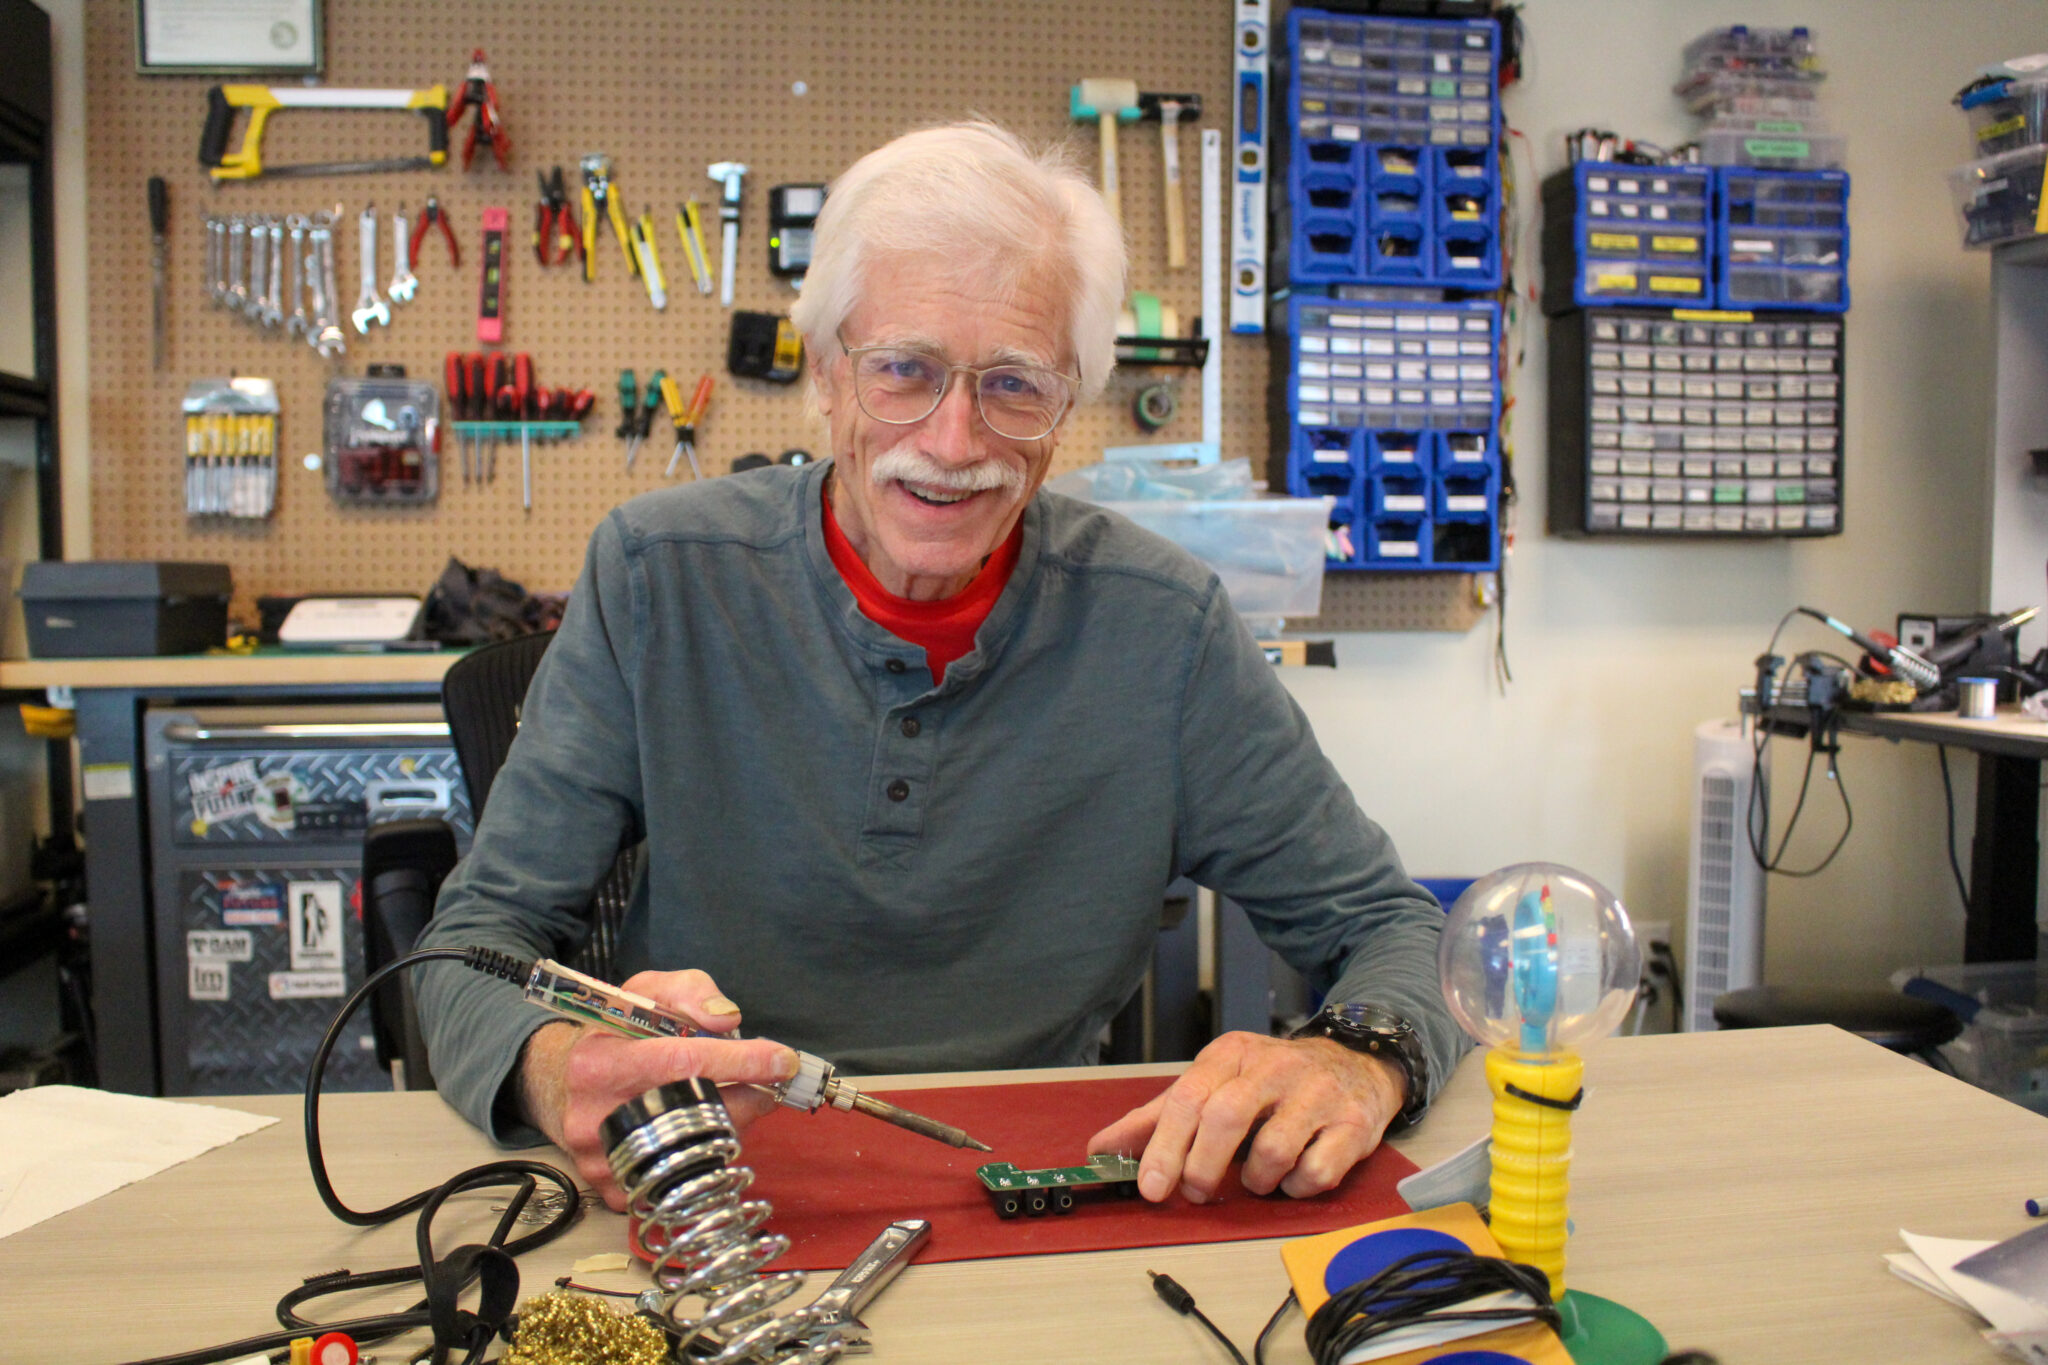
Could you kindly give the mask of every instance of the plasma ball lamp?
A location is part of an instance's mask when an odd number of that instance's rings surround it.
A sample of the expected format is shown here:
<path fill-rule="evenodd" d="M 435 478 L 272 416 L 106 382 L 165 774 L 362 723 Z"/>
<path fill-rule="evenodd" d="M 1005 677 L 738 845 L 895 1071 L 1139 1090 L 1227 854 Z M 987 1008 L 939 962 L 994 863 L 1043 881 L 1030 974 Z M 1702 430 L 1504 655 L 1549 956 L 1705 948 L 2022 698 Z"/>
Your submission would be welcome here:
<path fill-rule="evenodd" d="M 1502 868 L 1473 883 L 1450 909 L 1439 946 L 1439 974 L 1447 1006 L 1468 1034 L 1491 1049 L 1484 1064 L 1494 1099 L 1491 1156 L 1490 1222 L 1493 1235 L 1508 1258 L 1543 1270 L 1564 1320 L 1563 1343 L 1579 1365 L 1657 1362 L 1666 1352 L 1662 1337 L 1646 1319 L 1609 1300 L 1565 1288 L 1571 1118 L 1582 1097 L 1583 1064 L 1574 1047 L 1612 1032 L 1634 1003 L 1641 972 L 1640 952 L 1622 901 L 1593 878 L 1561 864 L 1525 863 Z"/>

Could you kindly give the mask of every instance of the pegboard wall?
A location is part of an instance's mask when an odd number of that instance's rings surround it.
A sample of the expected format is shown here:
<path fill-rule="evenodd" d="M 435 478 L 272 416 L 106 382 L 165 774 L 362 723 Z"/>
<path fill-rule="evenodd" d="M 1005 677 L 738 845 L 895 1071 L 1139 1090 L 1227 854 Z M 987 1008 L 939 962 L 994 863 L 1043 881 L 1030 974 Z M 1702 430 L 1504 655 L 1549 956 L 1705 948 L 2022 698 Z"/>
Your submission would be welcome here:
<path fill-rule="evenodd" d="M 785 313 L 794 295 L 766 269 L 768 187 L 831 178 L 860 155 L 913 127 L 979 114 L 1038 142 L 1068 138 L 1082 164 L 1095 166 L 1095 128 L 1069 120 L 1068 88 L 1087 76 L 1133 77 L 1141 89 L 1201 93 L 1209 127 L 1230 107 L 1231 0 L 1043 0 L 1010 6 L 939 0 L 617 0 L 595 7 L 535 0 L 326 0 L 326 86 L 459 89 L 472 47 L 486 50 L 512 148 L 507 172 L 482 148 L 464 173 L 456 128 L 448 167 L 429 172 L 212 183 L 196 159 L 211 77 L 136 74 L 133 0 L 87 0 L 86 15 L 94 555 L 102 558 L 214 559 L 233 566 L 239 616 L 260 593 L 426 590 L 451 555 L 545 591 L 573 583 L 590 529 L 618 502 L 661 485 L 674 438 L 664 412 L 630 473 L 618 438 L 618 371 L 666 369 L 688 393 L 700 372 L 719 381 L 696 445 L 708 478 L 748 451 L 823 450 L 823 430 L 806 419 L 800 389 L 726 375 L 727 310 L 693 289 L 672 220 L 684 198 L 707 206 L 707 249 L 718 266 L 715 161 L 747 164 L 735 307 Z M 507 208 L 504 351 L 531 354 L 539 384 L 593 388 L 599 399 L 580 440 L 535 449 L 533 510 L 522 511 L 517 444 L 499 447 L 495 482 L 465 487 L 453 439 L 444 442 L 439 500 L 413 509 L 340 507 L 301 458 L 318 448 L 325 379 L 388 362 L 438 386 L 448 350 L 475 351 L 481 214 L 487 205 Z M 215 306 L 207 296 L 205 215 L 311 213 L 337 206 L 336 275 L 344 314 L 357 298 L 357 217 L 366 203 L 380 210 L 379 288 L 391 278 L 389 210 L 402 203 L 415 218 L 430 194 L 452 221 L 463 256 L 455 270 L 437 233 L 422 244 L 418 296 L 365 338 L 354 333 L 336 370 L 305 345 Z M 231 374 L 275 379 L 281 403 L 278 508 L 267 523 L 190 521 L 183 512 L 181 399 L 190 380 Z M 537 174 L 562 165 L 574 201 L 581 155 L 607 152 L 627 215 L 652 210 L 670 302 L 657 313 L 605 224 L 596 236 L 597 278 L 588 284 L 574 263 L 541 269 L 531 248 Z M 1188 320 L 1199 314 L 1198 136 L 1184 125 L 1180 143 L 1190 224 L 1188 269 L 1167 270 L 1157 124 L 1124 124 L 1119 158 L 1134 288 L 1153 291 Z M 1465 576 L 1330 578 L 1320 629 L 1467 629 L 1480 615 Z M 418 155 L 425 140 L 417 114 L 286 110 L 273 116 L 261 146 L 266 165 Z M 1179 371 L 1180 413 L 1151 437 L 1129 415 L 1139 376 L 1120 372 L 1101 399 L 1072 417 L 1053 472 L 1094 462 L 1102 446 L 1200 438 L 1199 377 Z M 1224 336 L 1224 453 L 1265 461 L 1267 359 L 1264 339 Z M 167 364 L 151 370 L 148 176 L 169 183 Z"/>

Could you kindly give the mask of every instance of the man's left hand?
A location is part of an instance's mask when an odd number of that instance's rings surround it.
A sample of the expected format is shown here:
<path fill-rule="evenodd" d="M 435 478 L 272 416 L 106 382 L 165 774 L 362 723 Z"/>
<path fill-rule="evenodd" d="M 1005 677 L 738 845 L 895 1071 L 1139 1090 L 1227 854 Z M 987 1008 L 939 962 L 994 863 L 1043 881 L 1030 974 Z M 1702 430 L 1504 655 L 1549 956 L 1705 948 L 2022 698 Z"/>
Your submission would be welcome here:
<path fill-rule="evenodd" d="M 1278 1188 L 1293 1197 L 1309 1197 L 1334 1187 L 1356 1163 L 1377 1147 L 1389 1122 L 1400 1113 L 1406 1100 L 1406 1074 L 1396 1062 L 1352 1051 L 1324 1038 L 1286 1040 L 1237 1031 L 1215 1038 L 1163 1094 L 1097 1133 L 1088 1143 L 1088 1153 L 1131 1152 L 1144 1145 L 1138 1184 L 1142 1197 L 1157 1203 L 1177 1188 L 1193 1204 L 1213 1199 L 1246 1135 L 1256 1132 L 1241 1172 L 1243 1187 L 1263 1196 Z"/>

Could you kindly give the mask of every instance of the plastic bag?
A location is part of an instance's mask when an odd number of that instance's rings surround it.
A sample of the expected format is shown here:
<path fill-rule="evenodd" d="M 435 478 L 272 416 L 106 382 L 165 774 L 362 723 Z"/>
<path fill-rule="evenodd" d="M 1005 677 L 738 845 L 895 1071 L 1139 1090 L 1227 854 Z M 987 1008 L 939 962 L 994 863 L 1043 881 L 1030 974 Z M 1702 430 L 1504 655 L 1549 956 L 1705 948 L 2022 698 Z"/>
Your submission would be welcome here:
<path fill-rule="evenodd" d="M 1239 458 L 1206 465 L 1180 466 L 1149 460 L 1110 461 L 1091 465 L 1056 477 L 1045 485 L 1050 491 L 1098 503 L 1138 501 L 1227 501 L 1255 496 L 1249 459 Z"/>

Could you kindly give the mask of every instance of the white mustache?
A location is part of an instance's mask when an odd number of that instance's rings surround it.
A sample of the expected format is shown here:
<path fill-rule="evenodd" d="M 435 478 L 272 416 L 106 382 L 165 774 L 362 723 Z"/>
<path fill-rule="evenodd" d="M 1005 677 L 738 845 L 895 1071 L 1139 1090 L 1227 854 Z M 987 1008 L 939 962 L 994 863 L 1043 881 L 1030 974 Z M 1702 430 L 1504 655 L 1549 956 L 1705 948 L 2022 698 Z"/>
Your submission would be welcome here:
<path fill-rule="evenodd" d="M 968 466 L 950 466 L 942 464 L 906 441 L 878 455 L 869 466 L 870 482 L 878 486 L 891 482 L 903 482 L 951 492 L 972 492 L 1002 490 L 1014 495 L 1021 491 L 1024 481 L 1021 470 L 997 460 L 984 460 Z"/>

